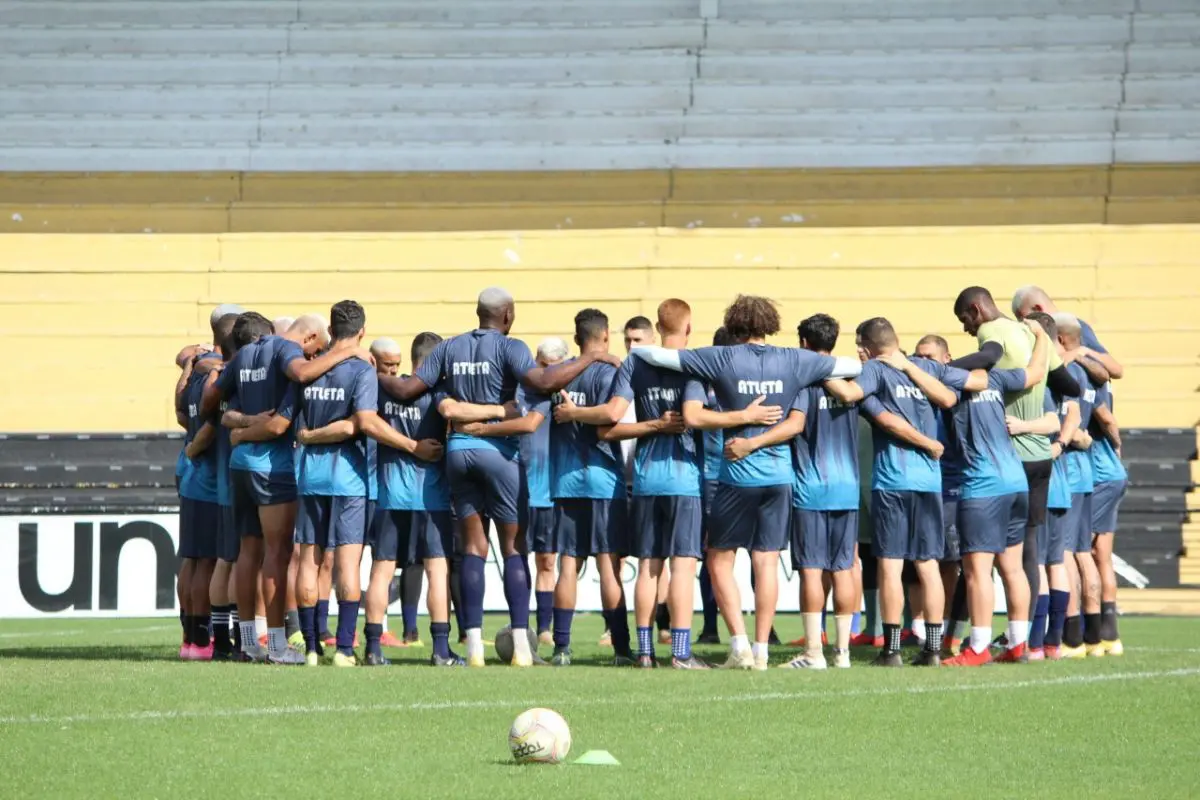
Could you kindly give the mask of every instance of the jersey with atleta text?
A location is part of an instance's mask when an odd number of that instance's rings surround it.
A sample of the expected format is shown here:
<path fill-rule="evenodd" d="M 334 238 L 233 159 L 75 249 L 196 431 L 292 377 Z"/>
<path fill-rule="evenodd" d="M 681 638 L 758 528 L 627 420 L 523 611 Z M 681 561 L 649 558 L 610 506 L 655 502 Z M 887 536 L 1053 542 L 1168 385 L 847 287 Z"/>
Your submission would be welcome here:
<path fill-rule="evenodd" d="M 242 414 L 252 416 L 271 411 L 290 420 L 294 418 L 297 408 L 296 386 L 287 376 L 287 367 L 295 361 L 304 359 L 303 350 L 296 342 L 277 336 L 267 336 L 242 348 L 222 372 L 217 384 L 225 398 L 235 395 Z M 244 442 L 233 448 L 230 461 L 231 468 L 261 473 L 294 473 L 296 468 L 294 460 L 294 426 L 290 426 L 283 435 L 267 442 Z"/>
<path fill-rule="evenodd" d="M 618 443 L 602 441 L 596 426 L 576 422 L 556 423 L 552 425 L 550 434 L 552 494 L 554 498 L 613 499 L 624 495 L 625 489 L 622 459 Z M 593 362 L 563 389 L 577 407 L 603 406 L 610 398 L 617 369 L 606 362 Z M 556 395 L 553 401 L 557 405 L 560 396 Z"/>
<path fill-rule="evenodd" d="M 856 510 L 859 506 L 859 474 L 858 451 L 859 422 L 857 404 L 841 404 L 822 387 L 814 386 L 800 390 L 792 409 L 806 414 L 804 431 L 792 440 L 792 449 L 796 464 L 796 478 L 793 495 L 793 506 L 808 510 Z"/>
<path fill-rule="evenodd" d="M 987 373 L 989 386 L 981 392 L 961 392 L 959 401 L 954 409 L 954 432 L 965 462 L 960 496 L 964 499 L 993 497 L 1028 491 L 1028 481 L 1007 429 L 1004 401 L 1007 393 L 1025 390 L 1026 375 L 1025 369 L 993 369 Z"/>
<path fill-rule="evenodd" d="M 355 357 L 342 362 L 314 381 L 301 389 L 301 410 L 306 428 L 317 429 L 339 421 L 351 419 L 359 411 L 376 411 L 378 403 L 378 378 L 370 364 Z M 360 434 L 343 441 L 332 444 L 310 444 L 303 447 L 297 479 L 299 494 L 313 496 L 341 496 L 366 498 L 368 494 L 368 475 L 366 436 Z"/>
<path fill-rule="evenodd" d="M 450 492 L 443 461 L 427 462 L 413 455 L 381 444 L 378 448 L 379 507 L 391 510 L 430 511 L 448 511 L 450 507 Z M 427 392 L 408 402 L 397 400 L 379 388 L 378 393 L 378 412 L 381 418 L 399 433 L 415 441 L 428 439 L 445 442 L 447 423 L 438 410 L 438 405 L 446 396 L 439 391 Z"/>

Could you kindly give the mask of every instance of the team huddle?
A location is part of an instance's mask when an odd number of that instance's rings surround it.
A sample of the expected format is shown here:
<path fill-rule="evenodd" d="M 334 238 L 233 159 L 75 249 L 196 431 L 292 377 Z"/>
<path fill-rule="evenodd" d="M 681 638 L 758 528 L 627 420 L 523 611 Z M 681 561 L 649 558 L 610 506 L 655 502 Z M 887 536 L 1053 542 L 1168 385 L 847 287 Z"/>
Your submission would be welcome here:
<path fill-rule="evenodd" d="M 277 321 L 229 305 L 212 312 L 213 346 L 184 348 L 175 398 L 178 420 L 188 430 L 179 460 L 182 658 L 319 665 L 329 645 L 334 666 L 387 665 L 382 646 L 419 646 L 415 607 L 424 580 L 434 666 L 484 666 L 483 607 L 490 527 L 496 530 L 512 643 L 502 657 L 515 667 L 544 663 L 537 646 L 554 645 L 549 664 L 570 666 L 578 577 L 588 558 L 594 559 L 613 664 L 656 668 L 655 643 L 669 644 L 675 669 L 709 669 L 691 650 L 697 576 L 705 618 L 698 642 L 719 644 L 718 615 L 731 636 L 726 669 L 767 669 L 779 591 L 779 557 L 787 549 L 801 577 L 802 652 L 780 667 L 827 669 L 825 610 L 833 597 L 833 666 L 849 668 L 851 646 L 877 646 L 876 666 L 903 666 L 902 645 L 918 644 L 914 666 L 962 666 L 1121 654 L 1111 545 L 1126 481 L 1110 386 L 1124 371 L 1083 320 L 1061 312 L 1037 286 L 1017 290 L 1008 319 L 982 287 L 969 287 L 954 302 L 953 313 L 981 349 L 954 360 L 942 336 L 925 335 L 907 356 L 887 318 L 866 319 L 854 331 L 858 359 L 832 356 L 841 327 L 824 313 L 800 321 L 797 348 L 765 344 L 782 326 L 772 300 L 740 295 L 729 307 L 711 346 L 691 348 L 691 307 L 678 298 L 661 302 L 656 323 L 638 316 L 625 324 L 626 359 L 610 354 L 609 317 L 589 307 L 574 317 L 576 358 L 561 339 L 546 339 L 535 353 L 509 334 L 516 318 L 513 297 L 497 287 L 478 295 L 478 329 L 447 339 L 423 332 L 410 345 L 411 374 L 401 374 L 403 355 L 395 342 L 379 338 L 365 351 L 366 312 L 349 299 L 333 305 L 328 324 L 316 315 Z M 750 553 L 755 629 L 748 633 L 733 565 L 739 549 Z M 398 566 L 405 629 L 401 639 L 385 630 Z M 633 600 L 636 636 L 631 636 L 621 569 L 626 558 L 638 561 Z M 1003 583 L 1008 629 L 993 642 L 994 569 Z M 337 588 L 337 634 L 327 632 L 329 596 Z M 365 606 L 365 652 L 357 654 L 359 606 Z M 466 657 L 450 649 L 452 610 Z M 366 546 L 373 560 L 365 591 L 359 574 Z"/>

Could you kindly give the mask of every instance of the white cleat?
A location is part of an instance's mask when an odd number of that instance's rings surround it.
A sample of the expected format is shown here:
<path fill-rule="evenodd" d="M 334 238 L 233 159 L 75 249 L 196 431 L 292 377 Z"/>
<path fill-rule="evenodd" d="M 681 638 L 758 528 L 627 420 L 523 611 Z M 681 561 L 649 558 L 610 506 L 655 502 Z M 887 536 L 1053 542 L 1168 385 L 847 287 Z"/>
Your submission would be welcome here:
<path fill-rule="evenodd" d="M 753 657 L 753 670 L 758 671 L 767 671 L 769 667 L 769 657 L 766 655 L 758 655 Z"/>
<path fill-rule="evenodd" d="M 836 668 L 847 669 L 851 667 L 851 661 L 849 649 L 840 650 L 836 649 L 834 651 L 834 667 Z"/>
<path fill-rule="evenodd" d="M 280 665 L 307 665 L 306 655 L 290 647 L 289 647 L 281 651 L 267 654 L 269 663 Z"/>
<path fill-rule="evenodd" d="M 735 669 L 750 670 L 756 668 L 755 658 L 752 651 L 748 649 L 740 652 L 735 652 L 731 651 L 728 659 L 718 668 L 725 669 Z"/>
<path fill-rule="evenodd" d="M 794 669 L 825 670 L 828 666 L 826 660 L 823 655 L 819 657 L 813 657 L 805 654 L 797 657 L 786 663 L 780 665 L 781 668 Z"/>

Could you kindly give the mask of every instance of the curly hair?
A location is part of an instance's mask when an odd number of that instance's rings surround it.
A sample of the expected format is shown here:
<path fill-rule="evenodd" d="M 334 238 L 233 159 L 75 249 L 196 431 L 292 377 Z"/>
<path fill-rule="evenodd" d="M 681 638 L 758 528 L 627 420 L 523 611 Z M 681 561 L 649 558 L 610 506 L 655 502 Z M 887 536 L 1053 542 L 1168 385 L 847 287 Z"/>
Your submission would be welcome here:
<path fill-rule="evenodd" d="M 780 316 L 776 303 L 769 298 L 745 295 L 739 295 L 725 311 L 724 320 L 724 327 L 732 339 L 737 342 L 743 342 L 753 338 L 764 338 L 779 332 L 781 325 Z"/>

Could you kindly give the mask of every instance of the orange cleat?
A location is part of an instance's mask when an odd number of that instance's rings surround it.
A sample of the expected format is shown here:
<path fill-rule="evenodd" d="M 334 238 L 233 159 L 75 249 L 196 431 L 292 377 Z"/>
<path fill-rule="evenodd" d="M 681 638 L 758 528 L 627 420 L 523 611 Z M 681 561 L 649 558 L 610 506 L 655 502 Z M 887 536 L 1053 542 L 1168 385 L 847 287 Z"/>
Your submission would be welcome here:
<path fill-rule="evenodd" d="M 884 644 L 884 636 L 873 637 L 869 633 L 863 632 L 852 636 L 849 643 L 853 647 L 867 647 L 882 648 Z"/>
<path fill-rule="evenodd" d="M 1047 645 L 1043 647 L 1044 653 L 1044 659 L 1050 661 L 1062 660 L 1062 653 L 1061 646 L 1055 645 Z"/>
<path fill-rule="evenodd" d="M 1006 650 L 999 656 L 995 660 L 996 663 L 1008 663 L 1012 664 L 1019 663 L 1027 663 L 1029 659 L 1026 645 L 1023 643 Z"/>
<path fill-rule="evenodd" d="M 381 634 L 380 642 L 381 646 L 395 648 L 404 648 L 409 646 L 409 644 L 403 640 L 397 637 L 390 631 L 386 631 Z"/>
<path fill-rule="evenodd" d="M 986 649 L 981 653 L 977 653 L 970 646 L 966 646 L 959 655 L 942 661 L 942 666 L 957 667 L 976 667 L 983 666 L 992 662 L 990 650 Z"/>
<path fill-rule="evenodd" d="M 806 637 L 802 637 L 788 642 L 786 646 L 793 647 L 806 647 Z M 823 646 L 828 646 L 828 637 L 826 632 L 823 632 L 821 637 Z M 854 643 L 852 638 L 851 643 L 852 645 Z"/>

